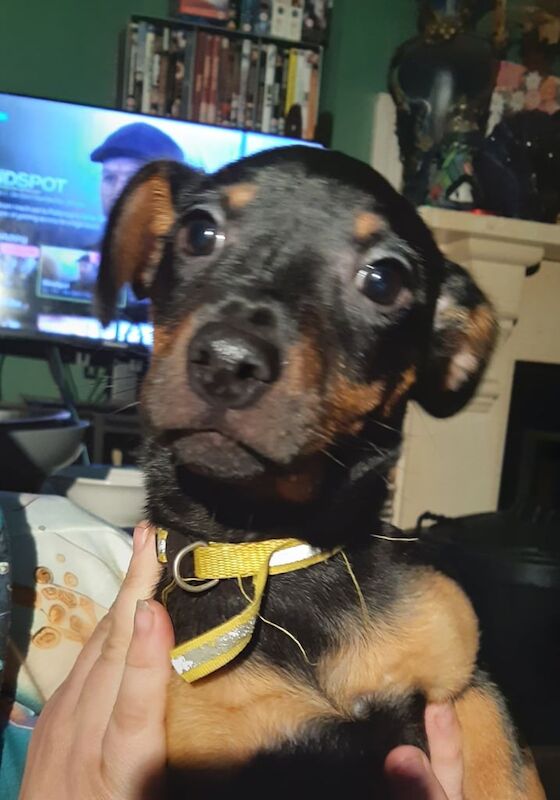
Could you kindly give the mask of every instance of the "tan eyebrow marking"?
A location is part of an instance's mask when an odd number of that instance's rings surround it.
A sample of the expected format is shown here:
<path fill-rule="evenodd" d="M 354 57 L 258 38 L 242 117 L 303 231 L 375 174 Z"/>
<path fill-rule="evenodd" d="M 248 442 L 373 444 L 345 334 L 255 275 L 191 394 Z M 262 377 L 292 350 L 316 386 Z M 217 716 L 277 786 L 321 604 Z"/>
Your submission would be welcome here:
<path fill-rule="evenodd" d="M 228 208 L 233 211 L 239 211 L 246 207 L 255 197 L 257 193 L 257 188 L 256 184 L 245 182 L 224 187 L 223 192 Z"/>
<path fill-rule="evenodd" d="M 382 219 L 378 214 L 374 214 L 373 211 L 361 211 L 357 215 L 354 221 L 354 236 L 361 242 L 366 241 L 385 227 L 385 225 Z"/>
<path fill-rule="evenodd" d="M 367 242 L 367 240 L 384 228 L 384 223 L 381 217 L 372 212 L 364 211 L 366 212 L 359 212 L 354 221 L 354 235 L 359 242 Z"/>

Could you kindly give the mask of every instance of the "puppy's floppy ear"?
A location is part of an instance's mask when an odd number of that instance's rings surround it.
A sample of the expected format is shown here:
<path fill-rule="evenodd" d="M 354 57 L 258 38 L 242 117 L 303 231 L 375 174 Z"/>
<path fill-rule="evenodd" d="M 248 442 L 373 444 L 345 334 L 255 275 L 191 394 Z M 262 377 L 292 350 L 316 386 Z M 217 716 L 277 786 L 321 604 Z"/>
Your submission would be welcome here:
<path fill-rule="evenodd" d="M 147 297 L 163 253 L 164 238 L 173 226 L 176 216 L 176 204 L 179 193 L 200 178 L 200 174 L 182 164 L 172 161 L 155 161 L 144 166 L 131 180 L 115 204 L 109 216 L 101 250 L 101 260 L 97 284 L 97 313 L 104 325 L 112 319 L 119 291 L 125 283 L 131 283 L 138 297 Z"/>
<path fill-rule="evenodd" d="M 494 347 L 497 333 L 497 321 L 492 306 L 467 272 L 456 264 L 445 261 L 444 275 L 436 308 L 430 343 L 425 362 L 419 373 L 418 380 L 411 394 L 429 414 L 438 417 L 447 417 L 459 411 L 473 396 Z"/>

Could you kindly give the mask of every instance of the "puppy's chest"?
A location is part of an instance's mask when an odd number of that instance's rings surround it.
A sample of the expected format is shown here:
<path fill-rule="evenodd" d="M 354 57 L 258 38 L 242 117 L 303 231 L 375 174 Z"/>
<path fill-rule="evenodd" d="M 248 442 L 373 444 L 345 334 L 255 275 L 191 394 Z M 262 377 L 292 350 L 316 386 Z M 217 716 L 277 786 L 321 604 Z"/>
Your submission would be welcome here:
<path fill-rule="evenodd" d="M 431 701 L 441 701 L 459 694 L 471 677 L 477 650 L 477 624 L 471 606 L 458 587 L 446 578 L 430 571 L 419 571 L 408 580 L 408 595 L 379 618 L 365 617 L 358 605 L 352 613 L 341 616 L 338 631 L 333 630 L 331 642 L 313 663 L 300 670 L 286 668 L 294 656 L 282 663 L 257 645 L 250 655 L 190 685 L 174 674 L 169 690 L 167 720 L 168 752 L 171 765 L 198 769 L 237 767 L 247 763 L 261 752 L 269 752 L 320 734 L 325 727 L 364 721 L 372 707 L 396 707 L 418 694 Z M 286 636 L 285 647 L 296 649 L 296 645 Z"/>

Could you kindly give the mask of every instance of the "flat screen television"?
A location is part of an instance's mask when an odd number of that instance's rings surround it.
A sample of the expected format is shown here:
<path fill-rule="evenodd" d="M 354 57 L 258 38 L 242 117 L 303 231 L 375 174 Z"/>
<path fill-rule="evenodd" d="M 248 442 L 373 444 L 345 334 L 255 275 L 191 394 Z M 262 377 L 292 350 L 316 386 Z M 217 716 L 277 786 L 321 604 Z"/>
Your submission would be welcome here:
<path fill-rule="evenodd" d="M 121 294 L 117 319 L 104 329 L 96 319 L 91 306 L 99 261 L 99 248 L 108 211 L 127 181 L 142 164 L 155 158 L 174 158 L 208 172 L 256 151 L 305 142 L 276 136 L 10 94 L 0 93 L 0 339 L 10 342 L 52 342 L 94 348 L 100 347 L 146 349 L 153 343 L 146 301 L 138 301 L 128 286 Z"/>

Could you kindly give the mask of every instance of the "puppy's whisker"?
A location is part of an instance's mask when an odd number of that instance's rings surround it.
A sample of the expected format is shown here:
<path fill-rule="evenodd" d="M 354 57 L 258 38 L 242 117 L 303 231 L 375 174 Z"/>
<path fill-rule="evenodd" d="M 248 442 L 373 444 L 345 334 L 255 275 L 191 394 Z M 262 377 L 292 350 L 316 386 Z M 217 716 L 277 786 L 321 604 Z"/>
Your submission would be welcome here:
<path fill-rule="evenodd" d="M 405 543 L 410 542 L 418 542 L 420 537 L 404 537 L 396 536 L 394 537 L 377 534 L 370 534 L 370 538 L 374 538 L 389 541 Z"/>
<path fill-rule="evenodd" d="M 111 412 L 111 414 L 118 414 L 124 412 L 124 411 L 139 405 L 139 401 L 134 401 L 123 406 L 114 411 Z"/>
<path fill-rule="evenodd" d="M 136 384 L 132 382 L 129 383 L 120 382 L 107 384 L 104 387 L 105 390 L 116 390 L 121 392 L 128 391 L 134 388 Z"/>
<path fill-rule="evenodd" d="M 399 430 L 399 429 L 389 425 L 385 423 L 383 423 L 376 419 L 373 419 L 372 422 L 377 425 L 383 428 L 396 433 L 400 435 L 402 435 L 402 431 Z"/>
<path fill-rule="evenodd" d="M 330 437 L 315 429 L 312 430 L 313 434 L 319 438 L 320 438 L 330 443 L 332 441 L 331 437 Z"/>
<path fill-rule="evenodd" d="M 124 388 L 115 390 L 117 391 L 112 391 L 112 397 L 114 398 L 118 398 L 119 396 L 128 395 L 130 394 L 130 388 Z"/>
<path fill-rule="evenodd" d="M 136 377 L 129 375 L 113 376 L 109 382 L 113 384 L 125 382 L 130 382 L 131 384 L 136 382 Z"/>
<path fill-rule="evenodd" d="M 345 465 L 342 461 L 338 459 L 331 453 L 327 450 L 323 448 L 320 452 L 327 456 L 329 458 L 335 463 L 344 469 L 347 469 L 347 465 Z"/>
<path fill-rule="evenodd" d="M 381 472 L 374 468 L 372 468 L 372 470 L 383 483 L 388 487 L 390 487 L 391 483 L 385 473 Z"/>
<path fill-rule="evenodd" d="M 367 453 L 374 453 L 379 456 L 383 458 L 389 455 L 391 451 L 390 448 L 381 448 L 370 443 L 364 443 L 359 449 Z"/>
<path fill-rule="evenodd" d="M 391 448 L 384 448 L 374 442 L 373 442 L 369 440 L 366 440 L 363 442 L 373 449 L 382 454 L 386 454 L 390 452 Z"/>

